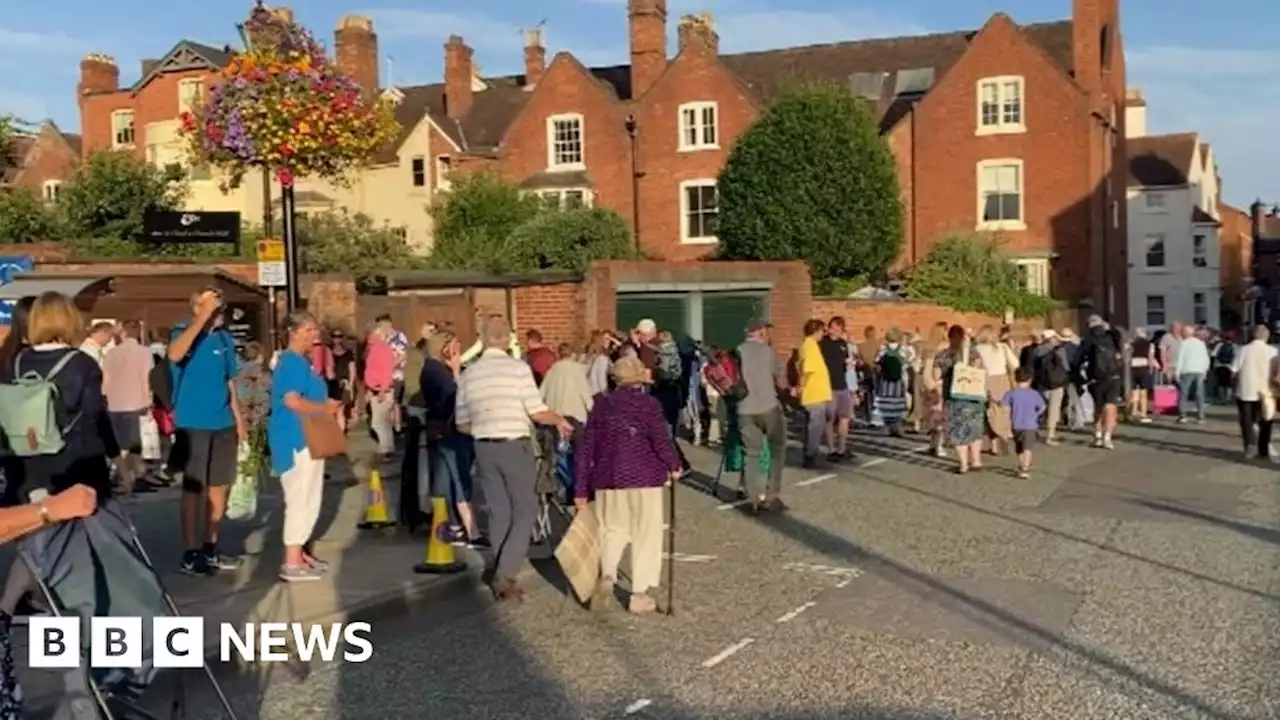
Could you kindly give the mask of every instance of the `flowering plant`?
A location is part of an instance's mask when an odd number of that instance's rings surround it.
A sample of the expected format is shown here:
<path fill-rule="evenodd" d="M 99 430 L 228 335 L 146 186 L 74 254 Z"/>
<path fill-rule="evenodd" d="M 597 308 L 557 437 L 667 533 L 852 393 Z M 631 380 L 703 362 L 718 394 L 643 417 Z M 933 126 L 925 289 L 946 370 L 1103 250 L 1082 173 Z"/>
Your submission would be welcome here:
<path fill-rule="evenodd" d="M 304 28 L 261 6 L 254 11 L 244 29 L 252 40 L 251 49 L 233 56 L 203 102 L 181 116 L 181 130 L 194 161 L 218 167 L 228 173 L 227 187 L 237 187 L 249 169 L 264 167 L 274 172 L 283 186 L 291 186 L 297 177 L 317 176 L 339 184 L 349 183 L 351 171 L 368 161 L 379 147 L 392 140 L 399 129 L 389 104 L 376 100 L 329 61 L 322 46 Z"/>

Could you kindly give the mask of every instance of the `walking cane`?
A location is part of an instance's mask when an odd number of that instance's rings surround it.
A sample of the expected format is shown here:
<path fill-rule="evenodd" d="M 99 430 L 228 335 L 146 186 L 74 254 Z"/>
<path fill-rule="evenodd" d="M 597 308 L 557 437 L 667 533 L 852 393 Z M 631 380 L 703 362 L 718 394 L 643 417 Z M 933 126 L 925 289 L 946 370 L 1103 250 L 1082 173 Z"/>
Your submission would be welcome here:
<path fill-rule="evenodd" d="M 676 479 L 671 479 L 668 483 L 668 518 L 666 538 L 668 551 L 667 560 L 668 583 L 667 588 L 667 605 L 666 614 L 674 617 L 674 561 L 675 509 Z"/>

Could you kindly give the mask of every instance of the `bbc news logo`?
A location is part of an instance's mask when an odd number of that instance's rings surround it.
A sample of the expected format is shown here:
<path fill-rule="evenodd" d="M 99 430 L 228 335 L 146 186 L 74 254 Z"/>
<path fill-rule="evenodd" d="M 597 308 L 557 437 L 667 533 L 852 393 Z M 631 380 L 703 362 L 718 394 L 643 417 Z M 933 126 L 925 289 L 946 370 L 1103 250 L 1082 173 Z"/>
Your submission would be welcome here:
<path fill-rule="evenodd" d="M 313 625 L 302 623 L 268 623 L 224 624 L 219 625 L 219 659 L 226 664 L 237 657 L 244 662 L 286 662 L 297 660 L 308 662 L 317 657 L 326 663 L 339 658 L 348 663 L 364 663 L 372 657 L 371 628 L 368 623 Z M 95 668 L 139 668 L 143 666 L 144 620 L 140 617 L 92 617 L 89 624 L 89 665 Z M 74 668 L 82 666 L 82 623 L 78 617 L 31 617 L 29 624 L 29 665 L 33 668 Z M 156 668 L 200 668 L 205 662 L 205 623 L 200 617 L 154 617 L 151 624 L 152 656 Z"/>

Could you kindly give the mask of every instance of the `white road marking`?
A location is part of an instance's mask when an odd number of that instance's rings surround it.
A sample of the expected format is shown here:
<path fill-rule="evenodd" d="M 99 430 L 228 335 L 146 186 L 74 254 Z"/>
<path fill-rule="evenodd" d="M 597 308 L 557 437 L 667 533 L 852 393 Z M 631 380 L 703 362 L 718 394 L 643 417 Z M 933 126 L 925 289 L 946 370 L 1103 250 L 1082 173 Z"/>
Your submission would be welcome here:
<path fill-rule="evenodd" d="M 888 461 L 889 458 L 881 457 L 866 461 L 858 465 L 859 468 L 866 468 L 871 467 L 882 464 Z"/>
<path fill-rule="evenodd" d="M 728 510 L 744 506 L 749 504 L 753 501 L 750 499 L 744 499 L 733 502 L 724 504 L 717 507 L 717 510 Z"/>
<path fill-rule="evenodd" d="M 642 710 L 652 704 L 652 700 L 641 698 L 626 707 L 625 712 L 626 715 L 632 715 Z"/>
<path fill-rule="evenodd" d="M 710 658 L 702 663 L 702 667 L 707 669 L 712 668 L 718 665 L 755 642 L 755 638 L 745 638 Z"/>
<path fill-rule="evenodd" d="M 845 588 L 851 583 L 853 578 L 850 577 L 843 580 L 836 584 L 835 588 Z"/>
<path fill-rule="evenodd" d="M 837 474 L 824 474 L 795 483 L 797 487 L 803 487 L 817 484 L 837 477 Z"/>
<path fill-rule="evenodd" d="M 788 622 L 794 619 L 807 610 L 817 605 L 815 602 L 807 602 L 797 608 L 779 617 L 775 622 L 780 624 Z"/>
<path fill-rule="evenodd" d="M 861 569 L 850 567 L 836 567 L 818 564 L 804 563 L 793 562 L 783 566 L 784 569 L 813 573 L 835 577 L 850 578 L 854 578 L 859 577 L 862 573 Z"/>
<path fill-rule="evenodd" d="M 716 560 L 716 555 L 694 555 L 676 552 L 678 553 L 664 553 L 663 557 L 672 559 L 677 562 L 698 563 L 706 563 Z"/>

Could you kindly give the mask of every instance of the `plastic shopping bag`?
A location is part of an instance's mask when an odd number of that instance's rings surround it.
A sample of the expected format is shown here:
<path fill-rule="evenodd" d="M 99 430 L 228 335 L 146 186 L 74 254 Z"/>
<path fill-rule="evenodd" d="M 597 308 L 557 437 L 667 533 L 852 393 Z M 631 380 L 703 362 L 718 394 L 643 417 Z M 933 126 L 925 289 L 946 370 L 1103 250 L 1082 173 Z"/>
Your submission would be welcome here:
<path fill-rule="evenodd" d="M 250 467 L 251 448 L 249 443 L 240 443 L 237 454 L 237 474 L 236 479 L 229 493 L 226 515 L 231 520 L 245 520 L 254 517 L 257 511 L 257 507 L 260 473 L 256 467 Z"/>
<path fill-rule="evenodd" d="M 140 416 L 139 420 L 140 426 L 141 450 L 142 458 L 147 461 L 158 461 L 162 459 L 162 446 L 159 426 L 154 416 L 150 412 Z"/>

